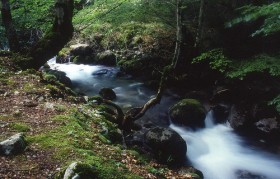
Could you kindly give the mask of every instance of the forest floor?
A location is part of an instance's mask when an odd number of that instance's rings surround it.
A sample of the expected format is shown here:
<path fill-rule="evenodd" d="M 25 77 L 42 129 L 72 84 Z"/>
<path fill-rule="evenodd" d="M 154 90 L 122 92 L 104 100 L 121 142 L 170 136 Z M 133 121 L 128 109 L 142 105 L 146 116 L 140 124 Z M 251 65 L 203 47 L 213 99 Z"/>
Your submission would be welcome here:
<path fill-rule="evenodd" d="M 182 173 L 178 170 L 172 170 L 163 165 L 158 164 L 150 158 L 144 156 L 133 150 L 126 149 L 120 144 L 113 144 L 101 135 L 103 128 L 111 125 L 105 121 L 99 110 L 85 108 L 83 100 L 79 97 L 71 95 L 63 90 L 58 89 L 59 87 L 43 83 L 39 72 L 33 71 L 16 71 L 9 57 L 0 57 L 0 142 L 19 132 L 24 133 L 28 145 L 23 153 L 13 156 L 0 156 L 0 178 L 15 178 L 53 178 L 63 171 L 66 167 L 74 161 L 85 161 L 95 164 L 105 178 L 138 178 L 170 178 L 193 178 L 191 173 Z M 93 112 L 86 114 L 96 117 L 89 121 L 84 117 L 88 115 L 80 113 L 84 110 Z"/>

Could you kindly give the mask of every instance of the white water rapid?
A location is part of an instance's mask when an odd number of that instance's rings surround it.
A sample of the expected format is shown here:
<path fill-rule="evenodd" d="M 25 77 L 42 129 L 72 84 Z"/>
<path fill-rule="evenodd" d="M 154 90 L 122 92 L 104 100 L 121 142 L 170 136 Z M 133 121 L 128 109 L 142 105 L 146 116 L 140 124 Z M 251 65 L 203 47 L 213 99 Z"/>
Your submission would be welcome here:
<path fill-rule="evenodd" d="M 280 158 L 277 156 L 263 152 L 253 147 L 245 146 L 243 139 L 239 136 L 235 134 L 231 128 L 224 124 L 213 125 L 213 121 L 212 113 L 210 110 L 205 120 L 206 128 L 198 131 L 187 131 L 185 128 L 176 126 L 172 123 L 170 127 L 181 135 L 187 144 L 187 156 L 195 168 L 196 168 L 202 171 L 205 179 L 236 179 L 240 178 L 245 179 L 280 179 Z M 250 173 L 249 176 L 240 176 L 240 172 L 245 172 Z"/>

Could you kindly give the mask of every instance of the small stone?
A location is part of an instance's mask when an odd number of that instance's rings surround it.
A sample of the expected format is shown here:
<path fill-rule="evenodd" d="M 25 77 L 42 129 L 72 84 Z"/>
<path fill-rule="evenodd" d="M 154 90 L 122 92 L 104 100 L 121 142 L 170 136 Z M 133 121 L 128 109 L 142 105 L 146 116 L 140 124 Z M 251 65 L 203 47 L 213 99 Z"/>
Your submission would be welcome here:
<path fill-rule="evenodd" d="M 36 101 L 28 100 L 29 99 L 23 101 L 23 105 L 27 107 L 34 107 L 38 106 L 38 103 Z"/>

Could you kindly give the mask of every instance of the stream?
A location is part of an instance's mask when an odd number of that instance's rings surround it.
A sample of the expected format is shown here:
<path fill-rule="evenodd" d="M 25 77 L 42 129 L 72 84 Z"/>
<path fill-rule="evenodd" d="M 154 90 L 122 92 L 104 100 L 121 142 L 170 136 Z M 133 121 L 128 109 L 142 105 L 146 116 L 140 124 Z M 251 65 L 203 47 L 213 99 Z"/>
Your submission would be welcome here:
<path fill-rule="evenodd" d="M 202 171 L 205 179 L 280 179 L 280 156 L 263 151 L 253 146 L 248 145 L 243 138 L 234 133 L 233 129 L 226 124 L 214 124 L 211 110 L 207 115 L 205 120 L 206 128 L 195 131 L 187 130 L 183 127 L 176 126 L 172 123 L 169 127 L 181 135 L 187 144 L 187 155 L 188 159 L 194 167 Z M 95 65 L 78 65 L 70 63 L 64 64 L 59 64 L 55 63 L 55 57 L 47 63 L 54 69 L 65 72 L 72 82 L 74 91 L 88 96 L 97 95 L 101 88 L 112 88 L 115 92 L 118 98 L 114 102 L 126 110 L 132 107 L 141 106 L 156 94 L 156 92 L 148 88 L 141 82 L 134 80 L 129 75 L 119 75 L 119 69 L 115 67 L 110 67 Z M 141 120 L 152 123 L 156 125 L 168 127 L 169 123 L 168 114 L 167 112 L 169 107 L 179 100 L 179 96 L 167 90 L 164 95 L 160 104 L 152 108 Z"/>

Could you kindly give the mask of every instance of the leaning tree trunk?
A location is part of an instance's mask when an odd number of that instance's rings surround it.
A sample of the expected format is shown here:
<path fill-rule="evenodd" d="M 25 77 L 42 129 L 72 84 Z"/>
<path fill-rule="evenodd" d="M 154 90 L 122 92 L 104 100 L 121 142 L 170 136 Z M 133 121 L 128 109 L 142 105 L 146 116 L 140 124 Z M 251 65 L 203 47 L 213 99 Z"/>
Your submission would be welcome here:
<path fill-rule="evenodd" d="M 38 68 L 41 66 L 49 59 L 57 54 L 61 48 L 65 47 L 64 46 L 72 37 L 74 29 L 72 23 L 73 12 L 74 2 L 73 0 L 56 0 L 55 5 L 55 10 L 56 14 L 54 23 L 52 27 L 40 41 L 31 49 L 31 53 L 30 55 L 32 58 L 30 65 L 30 67 L 39 69 Z"/>
<path fill-rule="evenodd" d="M 9 0 L 1 0 L 2 6 L 1 11 L 2 17 L 2 21 L 4 25 L 5 29 L 5 31 L 8 41 L 10 50 L 15 52 L 19 51 L 19 42 L 17 36 L 16 31 L 13 25 L 12 21 L 12 17 L 10 9 L 10 5 Z"/>

